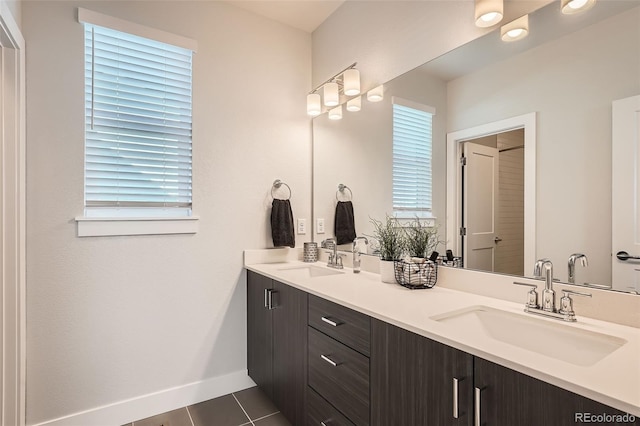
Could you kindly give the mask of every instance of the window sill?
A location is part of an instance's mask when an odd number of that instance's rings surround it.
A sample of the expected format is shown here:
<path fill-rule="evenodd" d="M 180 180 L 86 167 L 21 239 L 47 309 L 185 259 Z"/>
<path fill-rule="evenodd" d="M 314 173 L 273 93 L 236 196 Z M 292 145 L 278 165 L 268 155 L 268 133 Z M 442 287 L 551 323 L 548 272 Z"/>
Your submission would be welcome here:
<path fill-rule="evenodd" d="M 76 217 L 78 237 L 119 236 L 146 235 L 192 234 L 195 234 L 198 230 L 198 222 L 199 218 L 195 216 L 184 217 L 166 218 L 162 217 L 158 218 L 114 218 L 92 217 Z"/>

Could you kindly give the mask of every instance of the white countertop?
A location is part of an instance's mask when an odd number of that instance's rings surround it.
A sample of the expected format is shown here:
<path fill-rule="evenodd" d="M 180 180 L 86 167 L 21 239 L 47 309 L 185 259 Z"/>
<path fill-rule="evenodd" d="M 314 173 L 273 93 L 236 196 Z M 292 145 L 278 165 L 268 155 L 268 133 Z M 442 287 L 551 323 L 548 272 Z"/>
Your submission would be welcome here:
<path fill-rule="evenodd" d="M 287 267 L 310 265 L 296 260 L 276 263 L 250 263 L 247 258 L 245 267 L 250 270 L 402 328 L 584 396 L 631 414 L 640 417 L 640 329 L 579 316 L 578 322 L 561 324 L 625 339 L 627 343 L 590 367 L 580 366 L 526 350 L 506 343 L 476 335 L 451 324 L 435 321 L 431 317 L 453 311 L 479 305 L 527 316 L 523 311 L 522 304 L 436 286 L 427 290 L 410 290 L 395 284 L 382 283 L 378 274 L 363 271 L 355 275 L 349 267 L 344 269 L 345 274 L 308 278 L 280 270 Z M 542 321 L 559 322 L 554 319 L 538 318 Z M 318 262 L 313 266 L 327 268 L 322 263 Z"/>

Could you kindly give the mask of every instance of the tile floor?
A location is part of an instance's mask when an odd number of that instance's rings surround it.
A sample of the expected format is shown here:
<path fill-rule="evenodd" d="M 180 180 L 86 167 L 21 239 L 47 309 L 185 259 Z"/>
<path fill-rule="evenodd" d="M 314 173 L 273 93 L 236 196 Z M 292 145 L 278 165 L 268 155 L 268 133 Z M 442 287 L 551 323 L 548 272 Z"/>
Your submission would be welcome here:
<path fill-rule="evenodd" d="M 253 387 L 242 391 L 223 396 L 197 404 L 175 410 L 128 424 L 123 426 L 292 426 L 258 387 Z"/>

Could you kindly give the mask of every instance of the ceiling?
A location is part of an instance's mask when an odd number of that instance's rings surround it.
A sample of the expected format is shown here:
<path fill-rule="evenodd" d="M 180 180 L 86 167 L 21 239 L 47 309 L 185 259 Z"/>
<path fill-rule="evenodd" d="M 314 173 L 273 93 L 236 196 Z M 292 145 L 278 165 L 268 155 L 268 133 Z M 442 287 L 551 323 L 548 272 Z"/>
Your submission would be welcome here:
<path fill-rule="evenodd" d="M 334 12 L 337 8 L 343 4 L 344 0 L 296 0 L 282 1 L 260 0 L 232 0 L 228 3 L 301 30 L 311 33 Z"/>

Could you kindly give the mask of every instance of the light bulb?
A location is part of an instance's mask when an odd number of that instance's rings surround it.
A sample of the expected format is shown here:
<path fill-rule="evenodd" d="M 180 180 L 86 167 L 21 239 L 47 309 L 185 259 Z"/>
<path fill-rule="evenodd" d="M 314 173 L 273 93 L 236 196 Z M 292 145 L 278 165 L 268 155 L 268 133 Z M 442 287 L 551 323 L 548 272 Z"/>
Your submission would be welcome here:
<path fill-rule="evenodd" d="M 490 27 L 500 22 L 503 17 L 503 0 L 475 0 L 475 22 L 477 27 Z"/>
<path fill-rule="evenodd" d="M 502 41 L 509 42 L 519 40 L 525 38 L 528 34 L 528 15 L 525 15 L 501 27 L 500 33 Z"/>
<path fill-rule="evenodd" d="M 347 70 L 343 73 L 344 94 L 348 96 L 354 96 L 360 94 L 360 72 L 356 69 L 352 68 Z"/>
<path fill-rule="evenodd" d="M 312 93 L 307 95 L 307 114 L 311 116 L 316 116 L 321 114 L 321 102 L 320 95 L 316 93 Z"/>
<path fill-rule="evenodd" d="M 324 85 L 324 105 L 330 107 L 335 106 L 339 104 L 339 91 L 338 84 L 334 82 L 331 82 Z"/>
<path fill-rule="evenodd" d="M 383 96 L 384 89 L 383 85 L 381 85 L 374 88 L 367 92 L 367 100 L 371 102 L 378 102 L 383 100 L 384 94 Z"/>
<path fill-rule="evenodd" d="M 582 12 L 587 10 L 591 8 L 595 4 L 595 0 L 561 0 L 561 10 L 563 14 L 574 14 Z"/>
<path fill-rule="evenodd" d="M 329 110 L 328 117 L 331 120 L 338 120 L 342 119 L 342 105 L 340 105 L 335 108 Z"/>
<path fill-rule="evenodd" d="M 346 109 L 351 112 L 356 112 L 361 110 L 361 97 L 359 96 L 356 98 L 354 98 L 348 101 Z"/>

